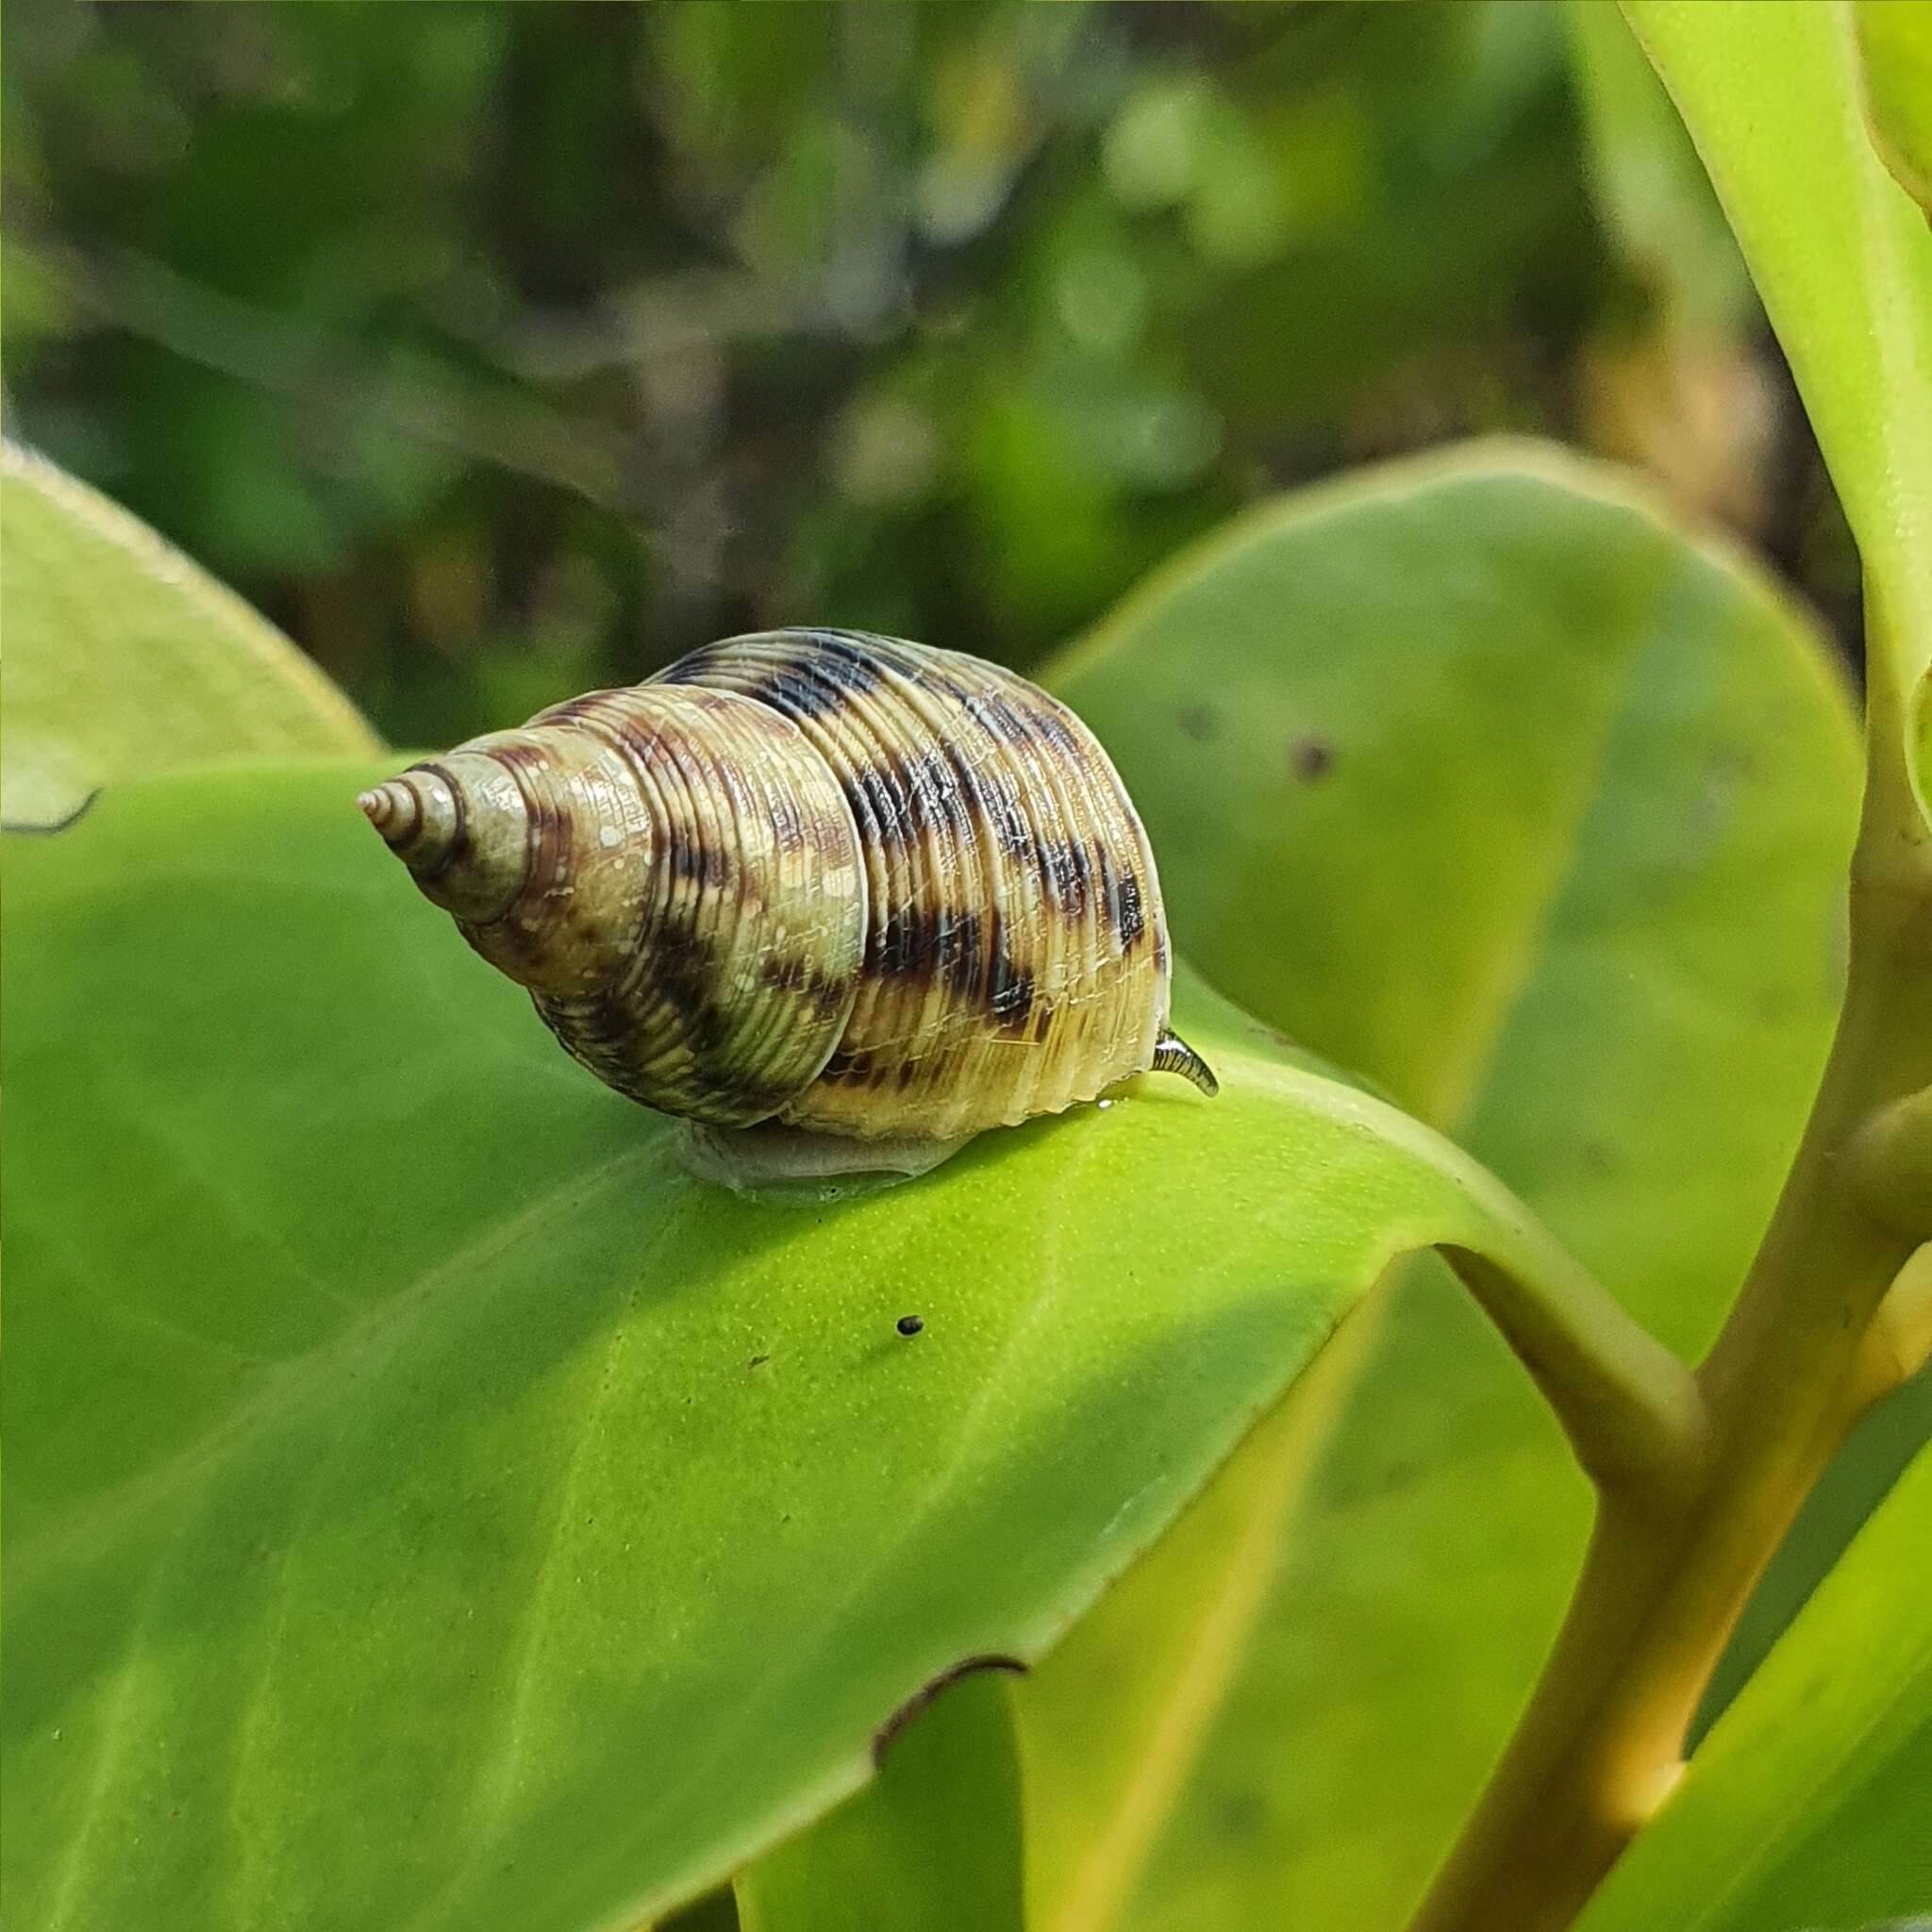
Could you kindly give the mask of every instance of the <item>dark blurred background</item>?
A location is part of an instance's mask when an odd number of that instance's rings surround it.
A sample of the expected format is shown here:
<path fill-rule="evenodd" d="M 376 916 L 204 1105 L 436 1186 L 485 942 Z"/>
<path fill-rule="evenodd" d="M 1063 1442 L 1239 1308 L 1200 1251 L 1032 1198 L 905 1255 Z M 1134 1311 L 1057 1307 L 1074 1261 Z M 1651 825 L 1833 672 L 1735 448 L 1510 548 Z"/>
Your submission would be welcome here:
<path fill-rule="evenodd" d="M 584 687 L 634 678 L 712 635 L 795 620 L 878 627 L 1025 665 L 1105 610 L 1152 565 L 1250 500 L 1363 460 L 1481 430 L 1539 432 L 1645 464 L 1693 516 L 1732 526 L 1778 563 L 1848 638 L 1857 627 L 1857 563 L 1790 385 L 1694 164 L 1612 8 L 1521 0 L 1406 5 L 257 5 L 244 8 L 8 0 L 5 11 L 5 372 L 8 427 L 130 506 L 272 614 L 401 741 L 447 741 Z"/>

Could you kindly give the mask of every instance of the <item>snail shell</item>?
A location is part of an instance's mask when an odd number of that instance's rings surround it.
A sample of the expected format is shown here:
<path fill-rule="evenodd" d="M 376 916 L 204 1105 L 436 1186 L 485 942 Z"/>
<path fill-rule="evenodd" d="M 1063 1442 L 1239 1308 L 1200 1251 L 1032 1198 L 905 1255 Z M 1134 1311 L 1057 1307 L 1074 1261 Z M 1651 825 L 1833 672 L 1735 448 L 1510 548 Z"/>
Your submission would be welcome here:
<path fill-rule="evenodd" d="M 1207 1066 L 1169 1031 L 1170 956 L 1157 871 L 1144 831 L 1104 750 L 1070 710 L 1016 675 L 972 658 L 855 632 L 787 629 L 704 646 L 640 686 L 588 694 L 413 767 L 359 800 L 371 822 L 478 953 L 525 987 L 563 1046 L 604 1082 L 650 1107 L 720 1128 L 771 1122 L 839 1137 L 941 1142 L 1067 1108 L 1144 1070 L 1175 1072 L 1214 1091 Z"/>

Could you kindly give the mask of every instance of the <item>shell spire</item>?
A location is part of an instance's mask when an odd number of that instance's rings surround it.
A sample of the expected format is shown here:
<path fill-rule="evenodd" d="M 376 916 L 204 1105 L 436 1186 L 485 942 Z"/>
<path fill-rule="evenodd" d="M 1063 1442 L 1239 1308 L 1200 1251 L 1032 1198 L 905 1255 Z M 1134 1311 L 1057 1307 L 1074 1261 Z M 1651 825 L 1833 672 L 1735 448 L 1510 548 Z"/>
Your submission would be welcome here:
<path fill-rule="evenodd" d="M 472 947 L 530 992 L 539 1012 L 572 1055 L 616 1090 L 660 1109 L 716 1125 L 742 1125 L 778 1114 L 832 1058 L 853 1000 L 866 922 L 865 884 L 852 815 L 836 782 L 786 720 L 767 708 L 721 692 L 641 689 L 594 693 L 541 714 L 521 729 L 481 737 L 362 793 L 358 804 L 427 898 L 450 911 Z"/>
<path fill-rule="evenodd" d="M 486 923 L 505 912 L 525 882 L 528 865 L 528 812 L 523 794 L 508 774 L 492 762 L 458 751 L 445 763 L 426 763 L 360 794 L 358 803 L 376 831 L 406 864 L 424 894 L 459 918 Z"/>

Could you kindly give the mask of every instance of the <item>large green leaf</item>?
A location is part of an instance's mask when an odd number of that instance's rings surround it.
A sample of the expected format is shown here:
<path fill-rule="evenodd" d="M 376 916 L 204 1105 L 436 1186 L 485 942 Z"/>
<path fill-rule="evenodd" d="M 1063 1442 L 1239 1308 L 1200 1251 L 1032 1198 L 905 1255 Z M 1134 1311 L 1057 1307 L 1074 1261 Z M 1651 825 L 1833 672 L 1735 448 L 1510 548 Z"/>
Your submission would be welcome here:
<path fill-rule="evenodd" d="M 1224 1077 L 1219 1100 L 1152 1080 L 1113 1105 L 987 1138 L 927 1180 L 851 1198 L 745 1202 L 686 1178 L 665 1124 L 600 1088 L 558 1055 L 513 988 L 469 957 L 371 837 L 352 805 L 361 767 L 216 771 L 118 788 L 62 835 L 8 841 L 5 1180 L 8 1272 L 5 1882 L 8 1922 L 42 1926 L 569 1929 L 615 1924 L 694 1893 L 863 1782 L 874 1731 L 924 1685 L 973 1657 L 1035 1657 L 1162 1528 L 1397 1253 L 1443 1238 L 1543 1260 L 1510 1203 L 1441 1143 L 1374 1099 L 1295 1064 L 1242 1016 L 1191 987 L 1181 1020 Z"/>
<path fill-rule="evenodd" d="M 1919 1457 L 1714 1731 L 1658 1820 L 1640 1839 L 1582 1918 L 1578 1932 L 1786 1932 L 1859 1924 L 1932 1907 L 1932 1591 L 1924 1588 L 1927 1553 L 1932 1550 L 1932 1450 Z"/>
<path fill-rule="evenodd" d="M 12 825 L 58 824 L 108 782 L 222 758 L 374 752 L 379 742 L 333 686 L 272 625 L 126 512 L 28 450 L 7 442 L 0 467 L 0 601 L 4 601 L 5 676 L 0 688 L 0 814 Z"/>
<path fill-rule="evenodd" d="M 1846 0 L 1712 5 L 1701 0 L 1625 0 L 1625 12 L 1677 104 L 1705 161 L 1787 357 L 1860 551 L 1870 596 L 1882 614 L 1885 664 L 1873 670 L 1889 684 L 1893 715 L 1902 718 L 1903 698 L 1932 660 L 1932 235 L 1923 212 L 1881 163 L 1866 134 L 1853 13 Z"/>
<path fill-rule="evenodd" d="M 1756 1241 L 1813 1088 L 1836 1008 L 1843 871 L 1855 820 L 1858 760 L 1847 704 L 1810 627 L 1730 554 L 1687 536 L 1603 469 L 1508 445 L 1402 464 L 1270 510 L 1181 562 L 1066 661 L 1058 682 L 1109 743 L 1152 827 L 1181 941 L 1223 989 L 1455 1132 L 1527 1195 L 1653 1329 L 1687 1354 L 1708 1341 Z M 1022 1688 L 1035 1917 L 1041 1927 L 1306 1924 L 1330 1932 L 1386 1932 L 1415 1900 L 1508 1731 L 1574 1576 L 1590 1505 L 1585 1486 L 1526 1378 L 1439 1269 L 1428 1269 L 1343 1335 L 1176 1529 Z"/>

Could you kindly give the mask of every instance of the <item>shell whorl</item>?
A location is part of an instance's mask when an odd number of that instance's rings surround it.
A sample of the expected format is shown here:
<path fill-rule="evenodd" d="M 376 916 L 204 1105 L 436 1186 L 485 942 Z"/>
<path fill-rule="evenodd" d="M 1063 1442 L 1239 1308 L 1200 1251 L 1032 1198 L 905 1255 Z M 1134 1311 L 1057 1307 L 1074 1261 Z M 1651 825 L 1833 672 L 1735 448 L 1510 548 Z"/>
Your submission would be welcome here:
<path fill-rule="evenodd" d="M 462 921 L 487 922 L 506 912 L 525 880 L 529 829 L 527 802 L 508 772 L 460 748 L 445 761 L 426 762 L 362 794 L 358 802 L 376 830 L 406 865 L 425 895 Z"/>
<path fill-rule="evenodd" d="M 782 1117 L 795 1124 L 843 1135 L 954 1137 L 1061 1109 L 1153 1065 L 1170 1008 L 1170 968 L 1164 916 L 1152 851 L 1122 782 L 1096 739 L 1070 709 L 1013 673 L 971 657 L 867 634 L 781 630 L 731 639 L 697 650 L 658 675 L 655 684 L 733 691 L 786 715 L 836 773 L 857 824 L 868 884 L 869 924 L 857 999 L 837 1055 Z"/>
<path fill-rule="evenodd" d="M 836 781 L 789 722 L 767 708 L 721 692 L 640 687 L 591 694 L 540 714 L 522 729 L 481 737 L 362 794 L 361 808 L 430 898 L 452 911 L 470 944 L 530 992 L 541 1015 L 571 1054 L 610 1086 L 652 1107 L 718 1125 L 742 1125 L 773 1116 L 813 1079 L 835 1051 L 854 1001 L 866 922 L 865 883 L 852 817 Z"/>

